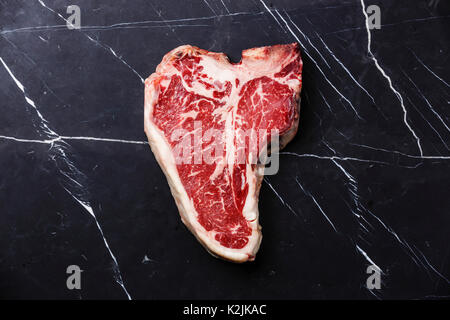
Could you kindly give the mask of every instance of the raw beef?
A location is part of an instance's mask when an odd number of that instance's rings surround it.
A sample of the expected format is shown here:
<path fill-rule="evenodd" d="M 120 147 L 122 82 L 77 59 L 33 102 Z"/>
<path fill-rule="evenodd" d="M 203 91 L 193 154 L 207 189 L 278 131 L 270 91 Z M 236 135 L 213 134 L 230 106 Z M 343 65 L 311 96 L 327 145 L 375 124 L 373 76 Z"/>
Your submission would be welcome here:
<path fill-rule="evenodd" d="M 280 133 L 279 147 L 284 147 L 293 137 L 298 129 L 302 63 L 298 43 L 270 46 L 243 50 L 240 63 L 230 63 L 225 54 L 211 52 L 188 45 L 178 47 L 166 54 L 154 73 L 145 82 L 145 101 L 144 126 L 152 150 L 167 179 L 183 222 L 211 254 L 235 262 L 243 262 L 254 259 L 262 238 L 261 229 L 258 220 L 258 197 L 263 175 L 264 165 L 254 159 L 265 149 L 258 147 L 256 151 L 250 145 L 242 144 L 246 137 L 243 132 L 253 130 L 257 132 L 276 130 Z M 271 137 L 257 133 L 258 138 L 268 150 Z M 186 148 L 186 142 L 194 142 Z M 208 136 L 207 131 L 216 133 Z M 218 144 L 223 148 L 215 149 Z"/>

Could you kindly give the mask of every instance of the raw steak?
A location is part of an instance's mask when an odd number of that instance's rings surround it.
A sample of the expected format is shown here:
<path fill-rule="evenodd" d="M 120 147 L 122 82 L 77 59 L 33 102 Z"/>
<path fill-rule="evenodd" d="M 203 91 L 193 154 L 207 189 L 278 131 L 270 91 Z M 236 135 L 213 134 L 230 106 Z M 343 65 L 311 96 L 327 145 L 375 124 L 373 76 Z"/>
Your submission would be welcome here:
<path fill-rule="evenodd" d="M 225 54 L 211 52 L 188 45 L 178 47 L 166 54 L 154 73 L 145 82 L 145 101 L 144 126 L 152 150 L 167 179 L 183 222 L 211 254 L 235 262 L 243 262 L 254 259 L 262 238 L 261 229 L 258 220 L 258 197 L 263 175 L 263 164 L 254 162 L 255 154 L 250 147 L 238 148 L 238 142 L 245 141 L 246 137 L 241 133 L 247 130 L 279 130 L 281 149 L 294 137 L 298 129 L 302 63 L 298 43 L 248 49 L 242 52 L 242 60 L 238 63 L 230 63 Z M 180 161 L 180 142 L 195 141 L 188 149 L 187 157 Z M 200 132 L 204 132 L 214 128 L 217 135 L 197 137 Z M 213 149 L 213 143 L 221 143 L 224 149 Z M 202 161 L 205 155 L 212 157 L 214 161 Z M 265 145 L 270 141 L 267 135 L 263 141 Z M 239 152 L 244 158 L 236 156 Z M 262 149 L 258 148 L 258 156 Z"/>

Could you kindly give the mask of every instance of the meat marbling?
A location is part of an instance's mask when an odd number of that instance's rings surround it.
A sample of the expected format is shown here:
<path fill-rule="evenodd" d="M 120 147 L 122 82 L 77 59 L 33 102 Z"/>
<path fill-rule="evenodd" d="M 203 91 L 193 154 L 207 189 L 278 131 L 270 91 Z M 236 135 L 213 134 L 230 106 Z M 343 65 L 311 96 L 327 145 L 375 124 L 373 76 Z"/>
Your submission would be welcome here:
<path fill-rule="evenodd" d="M 241 136 L 244 130 L 278 130 L 280 137 L 279 148 L 284 147 L 298 131 L 302 63 L 298 43 L 244 49 L 240 63 L 230 63 L 225 54 L 211 52 L 188 45 L 178 47 L 166 54 L 154 73 L 145 82 L 145 98 L 144 127 L 152 150 L 167 179 L 183 222 L 211 254 L 235 262 L 254 260 L 262 239 L 261 228 L 258 221 L 258 196 L 263 176 L 260 172 L 263 165 L 252 161 L 249 148 L 244 149 L 245 161 L 237 161 L 237 142 L 246 138 Z M 188 141 L 196 141 L 191 149 L 190 161 L 179 161 L 179 142 Z M 222 135 L 196 139 L 195 135 L 213 128 Z M 191 160 L 208 152 L 213 156 L 213 162 Z M 222 142 L 223 150 L 211 152 L 213 143 Z M 177 130 L 186 133 L 181 137 L 176 135 Z"/>

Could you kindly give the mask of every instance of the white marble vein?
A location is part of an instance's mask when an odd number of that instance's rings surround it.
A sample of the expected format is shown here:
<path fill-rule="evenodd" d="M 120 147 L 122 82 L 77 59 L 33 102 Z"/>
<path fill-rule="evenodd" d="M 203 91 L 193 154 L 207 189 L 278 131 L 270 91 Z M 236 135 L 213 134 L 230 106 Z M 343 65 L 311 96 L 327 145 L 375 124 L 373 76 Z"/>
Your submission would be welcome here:
<path fill-rule="evenodd" d="M 313 154 L 306 153 L 302 154 L 300 154 L 292 152 L 279 152 L 280 155 L 290 155 L 295 156 L 301 158 L 314 158 L 326 160 L 334 160 L 351 161 L 382 164 L 387 165 L 390 163 L 381 161 L 352 157 L 344 156 L 325 156 Z"/>
<path fill-rule="evenodd" d="M 116 278 L 116 282 L 121 286 L 123 290 L 126 294 L 128 299 L 131 300 L 131 297 L 124 284 L 123 281 L 119 267 L 118 261 L 110 248 L 108 241 L 106 239 L 102 228 L 98 221 L 98 220 L 92 208 L 88 202 L 83 201 L 79 199 L 68 190 L 69 189 L 64 188 L 91 216 L 92 216 L 101 235 L 103 239 L 106 248 L 107 248 L 108 252 L 114 263 L 113 265 L 114 267 L 114 273 Z"/>
<path fill-rule="evenodd" d="M 363 249 L 357 245 L 356 246 L 357 250 L 358 250 L 360 254 L 361 253 L 370 264 L 376 267 L 377 267 L 381 274 L 382 273 L 383 273 L 381 268 L 373 261 Z"/>
<path fill-rule="evenodd" d="M 63 17 L 65 16 L 63 16 L 59 13 L 54 10 L 46 5 L 42 0 L 38 0 L 39 3 L 44 7 L 52 12 L 56 14 L 67 23 L 71 23 L 69 22 L 68 21 L 68 20 Z M 72 23 L 71 25 L 73 26 Z"/>
<path fill-rule="evenodd" d="M 47 144 L 51 144 L 58 140 L 59 138 L 52 139 L 46 140 L 27 139 L 12 137 L 13 136 L 8 136 L 0 135 L 0 139 L 13 141 L 17 142 L 28 143 L 34 143 Z"/>
<path fill-rule="evenodd" d="M 35 32 L 49 30 L 68 30 L 68 29 L 66 25 L 50 25 L 48 26 L 37 26 L 23 27 L 14 29 L 4 30 L 0 31 L 0 35 L 4 35 L 12 33 L 25 32 Z"/>
<path fill-rule="evenodd" d="M 400 155 L 410 158 L 419 159 L 435 159 L 446 160 L 450 160 L 450 156 L 438 156 L 434 155 L 426 156 L 413 155 L 404 153 L 396 150 L 389 150 L 387 149 L 374 147 L 362 144 L 351 143 L 349 144 L 353 145 L 379 151 L 397 154 Z M 365 161 L 370 163 L 370 160 Z M 355 160 L 356 161 L 353 157 L 351 160 Z M 279 153 L 282 154 L 284 153 Z M 388 163 L 383 163 L 386 164 Z"/>
<path fill-rule="evenodd" d="M 331 160 L 346 177 L 349 181 L 349 185 L 348 190 L 352 199 L 357 212 L 356 212 L 350 207 L 346 201 L 344 201 L 349 208 L 351 212 L 357 219 L 359 226 L 362 227 L 365 232 L 370 233 L 370 231 L 365 227 L 364 223 L 368 224 L 373 230 L 373 226 L 364 218 L 362 207 L 363 207 L 360 201 L 360 196 L 358 190 L 358 183 L 356 179 L 340 164 L 335 159 Z M 362 236 L 358 236 L 365 241 L 366 241 Z"/>
<path fill-rule="evenodd" d="M 344 96 L 331 82 L 327 77 L 314 58 L 310 55 L 308 51 L 298 37 L 293 31 L 290 27 L 286 20 L 283 17 L 278 11 L 275 11 L 285 24 L 290 33 L 291 33 L 296 40 L 300 43 L 303 48 L 303 52 L 312 60 L 316 67 L 323 76 L 326 81 L 340 97 L 348 103 L 355 113 L 358 118 L 362 119 L 358 112 L 354 106 L 349 99 Z M 294 26 L 303 36 L 306 40 L 306 36 L 304 34 L 292 20 L 288 14 L 289 13 L 285 12 L 286 15 L 290 21 Z"/>
<path fill-rule="evenodd" d="M 108 52 L 109 52 L 117 59 L 129 68 L 132 72 L 138 76 L 142 83 L 144 83 L 144 80 L 142 76 L 133 68 L 121 57 L 118 56 L 114 50 L 110 47 L 99 42 L 99 41 L 92 38 L 89 35 L 82 33 L 85 36 L 91 41 L 99 45 Z M 46 5 L 42 0 L 38 0 L 41 5 L 52 12 L 56 14 L 67 23 L 71 23 L 59 13 L 54 10 Z"/>
<path fill-rule="evenodd" d="M 85 178 L 84 174 L 79 171 L 70 160 L 64 150 L 64 144 L 58 145 L 53 144 L 61 139 L 61 137 L 49 127 L 47 121 L 40 112 L 32 99 L 28 97 L 24 86 L 15 76 L 1 56 L 0 61 L 3 65 L 21 92 L 22 92 L 27 103 L 32 106 L 40 121 L 40 125 L 45 134 L 52 139 L 44 140 L 42 141 L 48 141 L 55 148 L 50 148 L 55 152 L 48 155 L 54 162 L 58 170 L 63 176 L 67 178 L 79 188 L 82 184 L 74 178 Z M 88 211 L 90 215 L 94 218 L 98 229 L 101 235 L 114 263 L 116 281 L 123 289 L 129 300 L 131 298 L 123 283 L 118 263 L 107 242 L 102 229 L 96 217 L 92 208 L 87 200 L 81 200 L 71 192 L 64 185 L 63 187 L 82 207 Z M 19 142 L 23 142 L 23 139 L 19 139 L 13 138 L 12 140 Z M 85 193 L 85 188 L 81 188 Z M 61 162 L 57 161 L 61 159 Z"/>
<path fill-rule="evenodd" d="M 217 15 L 216 11 L 214 10 L 207 0 L 203 0 L 203 1 L 213 13 L 215 15 Z"/>
<path fill-rule="evenodd" d="M 200 26 L 211 26 L 209 25 L 197 25 L 185 24 L 179 25 L 170 23 L 180 23 L 202 21 L 209 20 L 213 20 L 221 18 L 240 16 L 253 16 L 262 15 L 266 12 L 234 12 L 234 13 L 214 15 L 212 16 L 195 17 L 189 18 L 172 19 L 154 20 L 149 20 L 130 22 L 122 22 L 104 26 L 99 25 L 87 26 L 82 26 L 81 29 L 90 30 L 104 29 L 106 30 L 124 27 L 140 26 L 140 25 L 152 23 L 159 23 L 163 22 L 167 26 L 174 27 L 181 26 L 179 27 Z"/>
<path fill-rule="evenodd" d="M 160 28 L 164 28 L 168 26 L 172 28 L 197 27 L 211 27 L 210 24 L 167 24 L 161 25 L 139 25 L 140 21 L 135 23 L 122 23 L 125 24 L 121 27 L 119 23 L 117 26 L 81 26 L 76 30 L 85 31 L 103 31 L 119 29 L 145 29 Z M 47 26 L 41 26 L 23 27 L 14 29 L 4 30 L 0 32 L 0 35 L 5 35 L 15 33 L 33 32 L 52 31 L 73 31 L 68 29 L 66 25 L 51 25 Z M 40 39 L 46 42 L 46 40 Z M 161 23 L 161 21 L 158 22 Z"/>
<path fill-rule="evenodd" d="M 431 270 L 432 270 L 440 277 L 448 283 L 446 284 L 450 284 L 450 281 L 440 272 L 432 265 L 421 251 L 415 246 L 414 246 L 416 250 L 417 250 Z"/>
<path fill-rule="evenodd" d="M 312 194 L 306 191 L 299 181 L 297 176 L 295 179 L 296 182 L 304 193 L 312 199 L 314 203 L 317 207 L 321 213 L 329 223 L 332 227 L 335 232 L 338 233 L 338 232 L 335 226 L 324 211 L 318 202 Z"/>
<path fill-rule="evenodd" d="M 131 144 L 148 145 L 148 141 L 138 141 L 118 139 L 106 138 L 97 137 L 79 136 L 59 136 L 53 139 L 41 140 L 34 139 L 16 138 L 18 137 L 0 135 L 0 139 L 7 140 L 15 141 L 16 142 L 29 143 L 52 144 L 59 141 L 70 140 L 92 141 L 107 142 L 118 143 Z"/>
<path fill-rule="evenodd" d="M 142 141 L 126 140 L 120 139 L 102 138 L 96 137 L 76 136 L 61 136 L 62 141 L 63 140 L 77 140 L 90 141 L 111 142 L 118 143 L 131 144 L 148 145 L 148 141 Z"/>
<path fill-rule="evenodd" d="M 431 74 L 445 85 L 448 87 L 450 87 L 450 86 L 445 80 L 440 77 L 434 72 L 418 57 L 415 52 L 411 50 L 412 53 L 422 66 L 431 73 Z"/>
<path fill-rule="evenodd" d="M 366 94 L 372 101 L 375 105 L 375 100 L 373 96 L 358 82 L 348 69 L 341 61 L 342 60 L 338 59 L 334 53 L 327 45 L 317 32 L 316 33 L 316 34 L 319 39 L 330 54 L 334 59 L 335 61 L 339 63 L 339 64 L 350 77 L 355 84 L 362 90 L 366 93 Z"/>
<path fill-rule="evenodd" d="M 17 86 L 23 94 L 26 102 L 31 106 L 32 106 L 35 111 L 40 119 L 40 123 L 46 134 L 50 136 L 51 137 L 57 136 L 57 134 L 52 130 L 48 127 L 46 119 L 43 116 L 37 108 L 35 103 L 32 99 L 28 97 L 25 91 L 25 89 L 21 82 L 16 78 L 8 66 L 4 61 L 2 57 L 0 57 L 0 61 L 3 65 L 6 70 Z"/>
<path fill-rule="evenodd" d="M 434 16 L 421 18 L 409 19 L 392 23 L 384 24 L 379 25 L 383 28 L 389 27 L 416 22 L 425 22 L 435 20 L 450 18 L 450 15 L 446 15 L 444 16 Z M 364 27 L 350 27 L 352 28 L 347 28 L 333 31 L 325 34 L 323 35 L 327 35 L 341 33 L 350 31 L 361 30 L 366 28 Z"/>
<path fill-rule="evenodd" d="M 105 49 L 110 51 L 113 55 L 116 58 L 129 68 L 132 72 L 138 76 L 143 84 L 145 83 L 145 81 L 143 77 L 133 68 L 120 56 L 110 47 L 87 35 L 85 36 L 91 41 L 104 48 Z"/>
<path fill-rule="evenodd" d="M 365 5 L 364 0 L 360 0 L 361 2 L 362 9 L 365 19 L 365 23 L 367 32 L 368 40 L 367 48 L 368 54 L 370 59 L 372 59 L 376 67 L 382 75 L 388 82 L 390 89 L 392 90 L 399 101 L 403 112 L 403 121 L 408 129 L 415 139 L 421 156 L 423 156 L 423 152 L 419 137 L 417 135 L 409 123 L 407 117 L 407 111 L 404 104 L 403 98 L 399 91 L 396 89 L 394 87 L 391 79 L 380 65 L 378 61 L 374 55 L 371 50 L 371 34 L 369 24 L 369 20 Z"/>
<path fill-rule="evenodd" d="M 265 182 L 269 185 L 270 188 L 274 193 L 283 205 L 286 206 L 298 219 L 298 215 L 296 211 L 292 209 L 292 208 L 280 195 L 275 189 L 272 185 L 267 178 L 266 176 L 263 180 Z"/>
<path fill-rule="evenodd" d="M 273 17 L 276 22 L 285 33 L 286 31 L 282 25 L 270 9 L 265 3 L 263 0 L 260 0 L 260 1 L 263 5 L 269 14 Z"/>
<path fill-rule="evenodd" d="M 413 103 L 411 99 L 408 96 L 406 97 L 408 101 L 418 113 L 421 117 L 429 126 L 438 137 L 441 141 L 446 149 L 450 151 L 450 149 L 447 143 L 443 138 L 436 128 L 431 124 L 429 120 L 425 117 L 421 110 Z"/>
<path fill-rule="evenodd" d="M 394 237 L 401 245 L 403 249 L 413 261 L 417 266 L 421 267 L 428 272 L 428 269 L 432 271 L 448 283 L 450 281 L 444 276 L 434 267 L 430 264 L 428 260 L 422 252 L 414 245 L 417 252 L 419 252 L 422 257 L 422 259 L 419 257 L 407 241 L 402 238 L 389 226 L 378 217 L 365 207 L 363 211 L 367 212 L 382 225 L 384 229 Z"/>
<path fill-rule="evenodd" d="M 332 109 L 326 98 L 325 98 L 323 94 L 320 90 L 319 88 L 318 90 L 319 94 L 324 101 L 327 107 L 331 113 L 333 113 Z"/>
<path fill-rule="evenodd" d="M 305 35 L 295 23 L 293 23 L 292 18 L 291 20 L 289 15 L 285 12 L 286 16 L 287 15 L 291 22 L 294 26 L 302 35 L 307 41 L 310 45 L 317 53 L 320 57 L 322 61 L 326 64 L 329 69 L 332 69 L 328 62 L 322 54 L 313 43 L 310 39 L 310 38 Z M 278 11 L 277 13 L 279 14 Z"/>
<path fill-rule="evenodd" d="M 223 0 L 220 0 L 221 2 L 228 14 L 230 14 L 230 12 L 228 8 L 225 4 Z"/>
<path fill-rule="evenodd" d="M 355 206 L 356 210 L 360 212 L 361 211 L 360 206 L 358 190 L 358 184 L 354 177 L 348 172 L 344 169 L 345 168 L 334 159 L 332 161 L 339 169 L 346 176 L 350 183 L 349 191 L 353 199 Z"/>
<path fill-rule="evenodd" d="M 95 30 L 102 29 L 106 30 L 119 28 L 126 27 L 139 26 L 144 24 L 155 23 L 164 23 L 164 26 L 176 27 L 178 26 L 182 27 L 195 26 L 211 26 L 209 25 L 197 25 L 185 24 L 179 25 L 170 23 L 180 23 L 202 21 L 209 20 L 213 20 L 221 18 L 231 17 L 238 16 L 252 16 L 261 15 L 266 12 L 236 12 L 234 13 L 224 14 L 209 16 L 197 17 L 187 18 L 173 19 L 153 20 L 149 20 L 130 22 L 122 22 L 104 26 L 99 25 L 87 26 L 82 26 L 80 30 Z"/>
<path fill-rule="evenodd" d="M 401 70 L 402 72 L 408 79 L 413 85 L 416 89 L 419 94 L 424 100 L 429 108 L 432 112 L 439 120 L 447 130 L 449 133 L 450 131 L 450 129 L 438 112 L 435 110 L 429 101 L 425 96 L 420 89 L 414 82 L 408 74 L 403 70 Z"/>

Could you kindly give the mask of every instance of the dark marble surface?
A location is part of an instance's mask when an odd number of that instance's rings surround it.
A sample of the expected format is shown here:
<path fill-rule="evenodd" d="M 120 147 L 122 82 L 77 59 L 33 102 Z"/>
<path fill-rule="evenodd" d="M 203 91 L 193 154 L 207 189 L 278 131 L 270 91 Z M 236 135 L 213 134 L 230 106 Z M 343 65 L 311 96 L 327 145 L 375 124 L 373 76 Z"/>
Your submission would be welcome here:
<path fill-rule="evenodd" d="M 449 298 L 449 251 L 450 205 L 449 196 L 450 133 L 449 48 L 450 10 L 448 1 L 291 1 L 240 1 L 222 0 L 170 1 L 24 1 L 0 0 L 0 298 L 127 299 L 194 298 L 359 298 L 363 299 L 418 298 Z M 224 51 L 236 62 L 244 48 L 295 41 L 301 42 L 304 61 L 304 82 L 299 133 L 280 156 L 280 173 L 266 178 L 260 197 L 260 214 L 264 238 L 255 262 L 238 266 L 210 257 L 181 222 L 167 183 L 149 148 L 143 130 L 143 79 L 150 75 L 166 52 L 186 42 L 213 51 Z M 381 30 L 370 30 L 370 47 L 362 5 L 378 4 L 381 9 Z M 66 289 L 66 267 L 74 263 L 82 268 L 82 290 Z M 366 267 L 373 263 L 382 269 L 381 290 L 366 289 Z M 67 5 L 76 4 L 81 8 L 81 30 L 66 29 Z"/>

